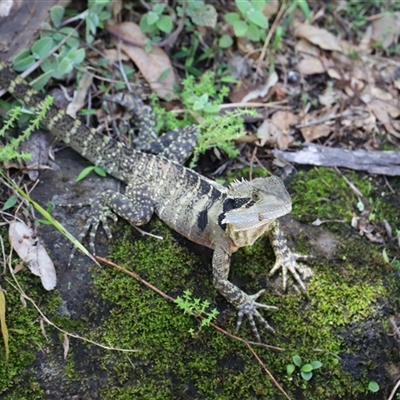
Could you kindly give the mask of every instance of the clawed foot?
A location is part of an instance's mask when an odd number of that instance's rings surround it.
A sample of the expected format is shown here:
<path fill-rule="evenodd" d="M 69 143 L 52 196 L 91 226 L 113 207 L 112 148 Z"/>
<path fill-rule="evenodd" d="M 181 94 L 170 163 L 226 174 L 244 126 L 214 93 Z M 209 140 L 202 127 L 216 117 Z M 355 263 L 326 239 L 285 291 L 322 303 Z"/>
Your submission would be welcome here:
<path fill-rule="evenodd" d="M 254 320 L 255 316 L 261 324 L 268 330 L 272 333 L 275 333 L 275 331 L 260 314 L 257 310 L 257 308 L 262 308 L 267 310 L 274 311 L 278 310 L 278 308 L 274 306 L 270 306 L 259 303 L 255 301 L 265 290 L 264 288 L 257 293 L 253 295 L 247 295 L 247 301 L 242 305 L 237 307 L 238 311 L 238 319 L 236 329 L 238 332 L 243 321 L 243 317 L 245 314 L 248 318 L 254 334 L 259 342 L 261 342 L 260 336 Z"/>
<path fill-rule="evenodd" d="M 297 263 L 297 259 L 306 259 L 313 258 L 313 256 L 307 255 L 302 255 L 295 253 L 288 249 L 287 251 L 280 255 L 278 255 L 274 266 L 269 272 L 269 276 L 271 276 L 281 268 L 282 268 L 282 285 L 284 290 L 286 290 L 287 284 L 287 272 L 289 271 L 300 286 L 303 291 L 307 291 L 303 280 L 312 276 L 312 272 L 311 268 L 301 264 Z"/>
<path fill-rule="evenodd" d="M 103 202 L 101 198 L 95 197 L 89 204 L 91 209 L 90 210 L 90 214 L 83 228 L 78 237 L 78 241 L 82 242 L 83 239 L 89 231 L 89 244 L 91 253 L 95 255 L 95 236 L 98 228 L 100 224 L 101 224 L 109 240 L 113 238 L 108 223 L 108 218 L 110 218 L 115 222 L 117 222 L 118 218 L 116 214 Z M 77 248 L 75 246 L 71 252 L 68 264 L 70 264 L 73 258 Z"/>

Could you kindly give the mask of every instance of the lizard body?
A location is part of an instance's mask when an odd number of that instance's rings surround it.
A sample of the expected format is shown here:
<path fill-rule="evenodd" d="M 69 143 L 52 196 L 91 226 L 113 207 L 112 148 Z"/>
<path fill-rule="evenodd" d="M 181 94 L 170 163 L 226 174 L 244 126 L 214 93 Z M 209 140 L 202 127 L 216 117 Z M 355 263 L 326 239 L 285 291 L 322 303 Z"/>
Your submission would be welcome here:
<path fill-rule="evenodd" d="M 237 326 L 239 330 L 244 314 L 249 318 L 253 331 L 260 342 L 260 337 L 254 321 L 255 316 L 267 330 L 274 331 L 259 313 L 257 308 L 273 310 L 277 308 L 255 302 L 263 290 L 254 295 L 248 295 L 228 280 L 231 255 L 240 247 L 251 245 L 262 235 L 268 234 L 277 259 L 271 273 L 283 268 L 283 285 L 286 286 L 286 277 L 288 269 L 304 290 L 304 285 L 298 273 L 304 273 L 303 267 L 296 262 L 297 255 L 290 250 L 276 218 L 291 212 L 291 199 L 282 181 L 278 177 L 258 178 L 252 181 L 236 181 L 227 188 L 212 181 L 181 165 L 188 151 L 194 144 L 193 127 L 187 128 L 188 137 L 181 143 L 175 144 L 176 132 L 171 133 L 169 141 L 171 145 L 169 150 L 158 155 L 149 154 L 129 148 L 122 143 L 85 126 L 82 122 L 67 115 L 64 110 L 52 105 L 42 121 L 50 131 L 84 157 L 127 185 L 124 194 L 108 190 L 97 195 L 91 202 L 92 213 L 83 230 L 80 239 L 90 230 L 90 246 L 94 253 L 94 237 L 99 224 L 103 225 L 107 235 L 111 237 L 106 218 L 116 219 L 115 213 L 135 226 L 146 224 L 155 213 L 169 226 L 190 240 L 214 250 L 212 262 L 214 287 L 239 311 Z M 30 86 L 27 82 L 8 67 L 6 63 L 0 61 L 0 87 L 6 89 L 32 111 L 37 111 L 44 97 Z M 141 129 L 150 135 L 154 125 L 152 110 L 138 100 L 132 110 L 139 116 Z"/>

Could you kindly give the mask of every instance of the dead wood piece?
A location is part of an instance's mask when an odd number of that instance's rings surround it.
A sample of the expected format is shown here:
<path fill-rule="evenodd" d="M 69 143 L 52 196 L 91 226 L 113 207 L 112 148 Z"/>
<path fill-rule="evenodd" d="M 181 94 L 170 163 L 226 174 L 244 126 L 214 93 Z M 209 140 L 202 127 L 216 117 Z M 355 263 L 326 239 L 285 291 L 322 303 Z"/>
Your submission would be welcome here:
<path fill-rule="evenodd" d="M 293 163 L 311 165 L 333 167 L 342 167 L 355 170 L 366 171 L 372 174 L 377 174 L 393 176 L 400 176 L 400 151 L 379 151 L 351 150 L 336 148 L 332 148 L 313 144 L 304 146 L 302 150 L 295 152 L 290 152 L 278 150 L 273 150 L 273 154 L 281 160 Z"/>

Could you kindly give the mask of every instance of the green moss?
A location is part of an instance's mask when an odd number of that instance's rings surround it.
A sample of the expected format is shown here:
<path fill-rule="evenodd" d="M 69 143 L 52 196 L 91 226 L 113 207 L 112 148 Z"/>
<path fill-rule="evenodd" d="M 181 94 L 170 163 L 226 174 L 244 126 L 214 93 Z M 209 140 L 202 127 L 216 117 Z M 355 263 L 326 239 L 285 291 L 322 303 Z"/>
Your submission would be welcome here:
<path fill-rule="evenodd" d="M 251 173 L 252 179 L 260 177 L 266 177 L 270 176 L 270 175 L 267 170 L 260 168 L 255 168 L 245 167 L 238 170 L 231 170 L 227 171 L 227 176 L 228 180 L 239 179 L 243 178 L 248 179 Z"/>
<path fill-rule="evenodd" d="M 369 380 L 376 380 L 383 389 L 392 384 L 381 365 L 398 364 L 400 360 L 399 348 L 388 341 L 388 315 L 396 315 L 400 308 L 400 301 L 396 300 L 400 287 L 395 268 L 383 261 L 380 248 L 351 230 L 349 222 L 357 207 L 358 200 L 335 172 L 321 169 L 295 178 L 289 187 L 299 216 L 308 221 L 318 218 L 346 219 L 346 224 L 342 224 L 340 242 L 330 259 L 318 257 L 310 262 L 314 272 L 306 294 L 296 292 L 282 293 L 266 275 L 274 263 L 274 255 L 266 237 L 253 246 L 241 249 L 233 255 L 230 280 L 251 295 L 264 286 L 268 289 L 259 302 L 279 307 L 278 312 L 259 311 L 277 331 L 276 335 L 270 335 L 258 324 L 262 338 L 271 345 L 282 347 L 282 351 L 254 347 L 257 354 L 292 398 L 322 399 L 326 398 L 377 399 L 367 395 Z M 64 370 L 69 387 L 79 387 L 80 393 L 90 392 L 104 400 L 197 398 L 202 399 L 279 399 L 283 397 L 245 346 L 211 328 L 201 328 L 196 318 L 185 314 L 175 305 L 127 275 L 108 267 L 93 267 L 93 292 L 84 306 L 90 311 L 86 321 L 67 321 L 59 317 L 55 321 L 68 329 L 110 346 L 139 350 L 134 353 L 108 351 L 72 339 Z M 110 256 L 115 262 L 135 272 L 161 290 L 176 298 L 188 288 L 194 297 L 207 300 L 220 311 L 216 324 L 234 333 L 237 313 L 212 287 L 211 261 L 212 251 L 192 244 L 170 230 L 155 218 L 146 230 L 164 237 L 162 241 L 139 234 L 126 223 L 120 222 L 115 229 L 115 237 Z M 31 354 L 7 382 L 14 387 L 10 399 L 16 400 L 15 387 L 25 366 L 32 362 L 34 350 L 41 346 L 42 337 L 37 325 L 30 323 L 38 317 L 32 311 L 22 318 L 24 311 L 11 318 L 20 318 L 14 326 L 29 326 L 29 339 L 13 350 Z M 361 174 L 348 175 L 368 200 L 368 207 L 384 199 L 379 218 L 387 218 L 386 210 L 392 211 L 396 201 L 387 197 L 380 197 L 373 184 Z M 307 383 L 296 370 L 290 381 L 285 369 L 295 355 L 300 355 L 306 363 L 317 359 L 324 364 Z M 293 237 L 297 252 L 312 253 L 306 233 Z M 245 320 L 239 335 L 254 340 L 249 323 Z M 12 304 L 11 299 L 7 302 L 19 311 L 17 295 Z M 102 382 L 102 389 L 92 388 L 92 381 Z M 22 275 L 28 285 L 30 274 Z M 317 212 L 308 204 L 311 200 L 317 208 Z M 295 204 L 302 201 L 302 196 L 309 199 L 303 204 Z"/>
<path fill-rule="evenodd" d="M 310 223 L 318 219 L 329 222 L 324 225 L 334 232 L 343 233 L 347 230 L 353 216 L 364 216 L 373 223 L 387 220 L 397 229 L 400 225 L 400 218 L 398 212 L 400 201 L 397 195 L 390 192 L 385 182 L 378 179 L 373 179 L 367 175 L 351 171 L 344 172 L 345 177 L 362 193 L 362 199 L 358 198 L 355 192 L 340 174 L 333 170 L 326 168 L 315 168 L 306 172 L 301 172 L 293 178 L 290 187 L 292 193 L 293 209 L 292 213 L 299 219 L 305 222 Z"/>
<path fill-rule="evenodd" d="M 307 172 L 300 172 L 293 180 L 290 185 L 292 192 L 293 209 L 292 214 L 301 220 L 309 223 L 314 221 L 318 218 L 322 220 L 341 220 L 348 224 L 351 219 L 358 200 L 347 184 L 339 174 L 332 170 L 326 169 L 314 169 Z M 338 225 L 329 224 L 329 228 L 333 228 Z"/>
<path fill-rule="evenodd" d="M 34 361 L 35 357 L 35 352 L 40 350 L 44 342 L 44 338 L 40 330 L 39 324 L 37 320 L 37 313 L 33 311 L 31 307 L 24 307 L 21 301 L 19 294 L 5 281 L 4 277 L 0 277 L 0 287 L 5 291 L 6 303 L 6 321 L 9 333 L 9 345 L 10 351 L 8 365 L 6 362 L 4 345 L 2 337 L 0 341 L 0 394 L 12 387 L 19 375 L 23 372 L 26 367 Z M 29 291 L 29 287 L 25 284 L 27 280 L 18 276 L 24 288 Z M 13 279 L 8 276 L 8 279 Z"/>
<path fill-rule="evenodd" d="M 43 399 L 43 394 L 38 383 L 34 377 L 34 373 L 26 369 L 35 359 L 35 354 L 43 349 L 46 341 L 40 327 L 38 313 L 28 301 L 26 307 L 21 300 L 20 295 L 9 282 L 16 284 L 8 272 L 0 277 L 0 288 L 4 291 L 6 300 L 6 321 L 9 333 L 9 345 L 10 351 L 8 363 L 6 364 L 4 344 L 0 337 L 0 398 L 5 399 Z M 38 284 L 39 278 L 32 275 L 29 270 L 25 269 L 15 276 L 25 293 L 33 299 L 40 299 L 40 308 L 47 315 L 54 313 L 59 305 L 61 300 L 56 294 L 47 292 Z M 7 238 L 6 232 L 1 228 L 0 234 Z M 16 259 L 14 265 L 21 261 Z M 6 252 L 9 250 L 6 243 Z"/>
<path fill-rule="evenodd" d="M 184 395 L 189 398 L 230 399 L 280 398 L 279 392 L 267 378 L 246 347 L 209 328 L 199 331 L 199 322 L 193 317 L 183 315 L 179 309 L 131 278 L 107 268 L 95 273 L 96 293 L 112 305 L 109 314 L 95 335 L 114 346 L 137 349 L 138 353 L 123 356 L 119 353 L 108 353 L 102 360 L 102 367 L 108 371 L 111 365 L 115 374 L 101 394 L 103 400 L 116 398 L 173 399 Z M 297 293 L 281 295 L 272 290 L 264 294 L 261 302 L 280 307 L 277 313 L 263 313 L 278 333 L 270 337 L 264 330 L 261 336 L 271 344 L 284 348 L 283 353 L 257 348 L 257 352 L 293 399 L 300 388 L 307 399 L 317 400 L 331 396 L 364 400 L 374 363 L 356 367 L 360 376 L 355 376 L 338 361 L 347 352 L 362 352 L 362 343 L 355 343 L 349 348 L 349 338 L 360 334 L 359 327 L 347 336 L 343 334 L 350 327 L 375 319 L 379 302 L 388 292 L 377 269 L 383 263 L 379 254 L 364 238 L 349 239 L 338 251 L 334 261 L 314 264 L 314 274 L 306 296 Z M 198 298 L 210 300 L 211 306 L 220 309 L 217 324 L 233 332 L 237 314 L 216 292 L 211 283 L 210 262 L 211 252 L 206 251 L 199 256 L 197 246 L 192 247 L 186 240 L 179 245 L 176 241 L 177 236 L 166 229 L 162 223 L 157 221 L 151 224 L 151 233 L 163 234 L 164 240 L 160 242 L 150 237 L 132 239 L 131 229 L 124 229 L 124 237 L 116 243 L 112 255 L 113 259 L 175 297 L 190 288 Z M 266 273 L 273 264 L 273 252 L 264 239 L 234 254 L 230 279 L 248 293 L 252 293 L 267 285 Z M 297 353 L 306 361 L 320 360 L 324 366 L 314 373 L 311 382 L 305 382 L 296 372 L 290 382 L 286 376 L 286 366 Z M 249 323 L 245 322 L 240 334 L 252 339 Z M 190 328 L 198 332 L 193 338 L 188 332 Z"/>

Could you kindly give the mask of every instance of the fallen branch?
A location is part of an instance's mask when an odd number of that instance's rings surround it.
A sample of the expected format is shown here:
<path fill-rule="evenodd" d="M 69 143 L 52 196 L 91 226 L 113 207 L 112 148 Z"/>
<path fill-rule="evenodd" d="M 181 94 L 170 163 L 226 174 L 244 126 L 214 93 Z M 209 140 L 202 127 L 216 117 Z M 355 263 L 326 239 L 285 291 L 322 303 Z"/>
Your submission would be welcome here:
<path fill-rule="evenodd" d="M 377 174 L 393 176 L 400 176 L 400 151 L 379 151 L 351 150 L 336 148 L 332 148 L 319 145 L 310 144 L 304 146 L 302 150 L 295 152 L 290 152 L 278 150 L 273 150 L 273 154 L 280 159 L 292 163 L 332 167 L 341 167 L 361 171 L 366 171 L 372 174 Z"/>

